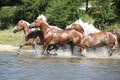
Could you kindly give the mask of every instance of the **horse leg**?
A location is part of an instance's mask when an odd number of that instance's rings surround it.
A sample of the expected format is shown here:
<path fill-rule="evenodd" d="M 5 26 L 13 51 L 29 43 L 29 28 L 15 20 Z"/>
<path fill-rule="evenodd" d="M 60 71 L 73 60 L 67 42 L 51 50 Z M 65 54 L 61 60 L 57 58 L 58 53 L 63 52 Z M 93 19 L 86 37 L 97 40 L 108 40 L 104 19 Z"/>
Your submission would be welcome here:
<path fill-rule="evenodd" d="M 32 45 L 33 44 L 33 40 L 30 39 L 24 43 L 22 43 L 19 47 L 17 54 L 18 56 L 22 47 L 28 45 Z"/>
<path fill-rule="evenodd" d="M 27 44 L 25 43 L 24 43 L 20 45 L 17 51 L 17 55 L 19 55 L 21 51 L 21 48 L 25 45 Z"/>
<path fill-rule="evenodd" d="M 48 44 L 44 42 L 41 54 L 42 56 L 44 54 L 48 46 Z"/>
<path fill-rule="evenodd" d="M 109 56 L 112 56 L 112 48 L 109 48 L 109 52 L 108 50 Z"/>
<path fill-rule="evenodd" d="M 83 54 L 87 53 L 86 52 L 86 47 L 79 47 L 79 51 L 81 56 L 85 56 Z"/>
<path fill-rule="evenodd" d="M 108 44 L 108 48 L 109 50 L 108 49 L 109 56 L 112 56 L 113 48 L 114 44 L 110 44 L 109 46 Z"/>
<path fill-rule="evenodd" d="M 48 45 L 47 52 L 47 54 L 58 55 L 57 54 L 56 52 L 53 54 L 51 52 L 54 48 L 55 50 L 54 51 L 57 51 L 59 47 L 58 47 L 57 43 L 55 46 L 55 44 L 53 45 Z"/>
<path fill-rule="evenodd" d="M 74 51 L 73 52 L 74 49 L 74 44 L 72 43 L 70 43 L 70 49 L 73 55 Z"/>

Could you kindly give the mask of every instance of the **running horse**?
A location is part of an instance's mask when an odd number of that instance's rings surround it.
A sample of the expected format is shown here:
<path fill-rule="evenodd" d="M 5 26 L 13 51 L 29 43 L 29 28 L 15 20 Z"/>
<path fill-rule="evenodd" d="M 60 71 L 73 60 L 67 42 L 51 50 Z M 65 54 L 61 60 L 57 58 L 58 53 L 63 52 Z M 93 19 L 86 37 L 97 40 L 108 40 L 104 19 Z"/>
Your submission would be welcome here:
<path fill-rule="evenodd" d="M 17 23 L 17 26 L 13 29 L 13 33 L 15 33 L 22 30 L 24 31 L 25 37 L 26 42 L 22 43 L 19 47 L 18 53 L 19 51 L 20 53 L 20 50 L 23 46 L 28 45 L 33 45 L 33 48 L 35 44 L 33 43 L 36 43 L 40 45 L 44 44 L 43 43 L 43 37 L 44 39 L 42 32 L 38 30 L 33 30 L 29 29 L 29 25 L 30 25 L 27 21 L 21 20 Z"/>
<path fill-rule="evenodd" d="M 113 50 L 113 46 L 117 44 L 117 40 L 115 35 L 110 32 L 106 31 L 100 31 L 102 32 L 94 33 L 90 34 L 84 37 L 81 41 L 81 48 L 82 54 L 86 52 L 86 50 L 88 47 L 92 47 L 92 48 L 100 46 L 105 45 L 108 47 L 108 52 L 111 57 Z"/>
<path fill-rule="evenodd" d="M 47 49 L 48 45 L 55 44 L 61 45 L 67 43 L 71 41 L 73 43 L 77 45 L 79 45 L 81 41 L 81 40 L 83 37 L 83 35 L 77 31 L 75 30 L 60 30 L 52 28 L 50 28 L 48 23 L 46 21 L 46 17 L 42 15 L 39 15 L 35 21 L 30 25 L 31 28 L 34 27 L 38 28 L 38 26 L 41 30 L 44 36 L 44 40 L 43 49 L 41 53 L 42 54 L 44 54 L 46 50 L 46 47 Z"/>
<path fill-rule="evenodd" d="M 66 27 L 65 30 L 73 29 L 79 32 L 84 35 L 86 35 L 83 33 L 85 33 L 83 28 L 82 28 L 80 24 L 74 23 L 72 24 L 71 25 Z M 73 53 L 74 45 L 74 44 L 70 42 L 70 48 L 72 52 L 73 54 L 74 52 Z"/>

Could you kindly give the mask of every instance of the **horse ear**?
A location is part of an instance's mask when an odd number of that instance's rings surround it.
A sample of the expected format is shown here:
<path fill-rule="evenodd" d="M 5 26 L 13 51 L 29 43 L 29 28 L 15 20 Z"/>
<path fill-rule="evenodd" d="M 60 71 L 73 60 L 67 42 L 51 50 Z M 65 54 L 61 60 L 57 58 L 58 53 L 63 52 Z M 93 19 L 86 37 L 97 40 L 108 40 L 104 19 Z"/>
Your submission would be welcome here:
<path fill-rule="evenodd" d="M 23 22 L 25 20 L 20 20 L 20 22 Z"/>

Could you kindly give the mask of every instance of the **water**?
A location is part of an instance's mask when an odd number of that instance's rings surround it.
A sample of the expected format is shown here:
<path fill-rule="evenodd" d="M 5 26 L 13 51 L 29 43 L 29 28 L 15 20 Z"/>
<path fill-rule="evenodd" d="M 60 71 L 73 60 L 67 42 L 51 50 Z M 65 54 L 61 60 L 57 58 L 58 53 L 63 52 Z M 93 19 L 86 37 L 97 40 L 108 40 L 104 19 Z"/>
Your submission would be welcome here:
<path fill-rule="evenodd" d="M 0 80 L 120 80 L 120 59 L 107 59 L 89 58 L 72 57 L 67 58 L 57 57 L 41 57 L 39 58 L 34 55 L 34 53 L 26 53 L 26 52 L 18 56 L 17 57 L 15 52 L 0 52 Z"/>

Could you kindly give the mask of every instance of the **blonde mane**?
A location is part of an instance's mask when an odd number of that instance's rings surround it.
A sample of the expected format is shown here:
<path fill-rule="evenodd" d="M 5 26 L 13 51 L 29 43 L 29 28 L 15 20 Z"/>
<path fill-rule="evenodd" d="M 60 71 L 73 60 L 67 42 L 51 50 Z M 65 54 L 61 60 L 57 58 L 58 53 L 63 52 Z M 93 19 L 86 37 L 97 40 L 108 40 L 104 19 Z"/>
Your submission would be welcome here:
<path fill-rule="evenodd" d="M 37 19 L 41 19 L 45 21 L 47 21 L 47 19 L 45 15 L 42 14 L 38 16 Z"/>

